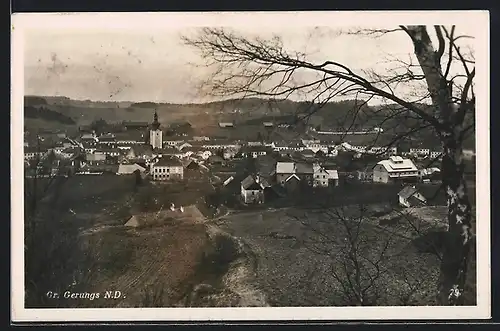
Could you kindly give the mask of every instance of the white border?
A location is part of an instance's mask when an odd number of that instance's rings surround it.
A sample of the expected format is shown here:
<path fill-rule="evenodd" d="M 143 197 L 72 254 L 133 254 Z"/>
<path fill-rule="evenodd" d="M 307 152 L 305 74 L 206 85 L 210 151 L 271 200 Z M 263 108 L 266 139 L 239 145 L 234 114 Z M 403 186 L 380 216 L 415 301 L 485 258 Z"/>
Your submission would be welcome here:
<path fill-rule="evenodd" d="M 389 12 L 275 12 L 229 13 L 83 13 L 61 14 L 16 14 L 12 16 L 12 64 L 11 149 L 12 241 L 12 286 L 11 291 L 12 307 L 12 320 L 17 322 L 102 321 L 203 321 L 296 320 L 361 320 L 476 319 L 490 318 L 490 247 L 489 108 L 489 11 L 436 11 L 402 12 Z M 23 186 L 20 182 L 23 171 L 23 158 L 22 154 L 23 138 L 24 52 L 24 30 L 39 28 L 83 29 L 100 28 L 137 30 L 173 27 L 216 26 L 281 26 L 293 22 L 293 26 L 331 26 L 333 21 L 338 26 L 400 24 L 462 24 L 473 25 L 480 32 L 476 38 L 476 80 L 477 108 L 476 130 L 477 174 L 476 192 L 477 196 L 477 307 L 313 307 L 291 308 L 172 308 L 126 309 L 25 309 L 24 305 L 23 202 Z"/>

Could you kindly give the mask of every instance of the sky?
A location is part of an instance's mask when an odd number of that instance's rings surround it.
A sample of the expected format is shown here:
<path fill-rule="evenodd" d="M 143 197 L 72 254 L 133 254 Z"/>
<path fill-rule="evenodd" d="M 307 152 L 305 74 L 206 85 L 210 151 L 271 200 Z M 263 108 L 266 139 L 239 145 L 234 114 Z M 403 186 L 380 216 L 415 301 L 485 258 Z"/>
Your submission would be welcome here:
<path fill-rule="evenodd" d="M 34 24 L 24 29 L 24 86 L 26 95 L 59 95 L 81 100 L 118 101 L 146 101 L 179 103 L 202 102 L 209 100 L 199 94 L 198 85 L 211 71 L 198 65 L 203 63 L 197 52 L 181 42 L 180 35 L 192 35 L 204 23 L 186 25 L 179 21 L 164 25 L 158 24 L 156 19 L 151 18 L 151 24 L 129 25 L 122 19 L 120 24 L 102 24 L 97 19 L 94 25 L 88 17 L 83 24 L 72 24 L 70 20 L 56 24 Z M 352 29 L 356 26 L 344 24 L 328 25 L 328 20 L 313 20 L 305 24 L 280 24 L 244 24 L 231 24 L 230 20 L 223 25 L 244 35 L 270 38 L 274 35 L 282 37 L 286 50 L 306 52 L 310 61 L 320 62 L 333 59 L 359 71 L 370 69 L 383 73 L 395 65 L 394 58 L 408 60 L 412 55 L 413 47 L 407 35 L 401 31 L 377 38 L 339 34 L 340 30 Z M 470 23 L 456 28 L 457 33 L 475 36 L 478 32 Z M 210 24 L 225 21 L 214 19 Z M 393 28 L 384 24 L 381 28 Z"/>

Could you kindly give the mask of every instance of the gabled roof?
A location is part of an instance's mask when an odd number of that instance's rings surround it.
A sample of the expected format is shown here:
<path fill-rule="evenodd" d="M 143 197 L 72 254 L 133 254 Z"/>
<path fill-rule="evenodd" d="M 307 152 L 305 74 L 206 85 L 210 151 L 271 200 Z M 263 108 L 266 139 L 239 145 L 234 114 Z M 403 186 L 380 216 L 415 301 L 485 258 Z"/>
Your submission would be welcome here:
<path fill-rule="evenodd" d="M 400 157 L 395 157 L 397 158 L 392 157 L 391 159 L 387 160 L 380 161 L 376 164 L 384 166 L 383 167 L 389 172 L 412 171 L 418 170 L 414 164 L 410 159 L 404 159 Z"/>
<path fill-rule="evenodd" d="M 145 155 L 152 156 L 152 149 L 151 145 L 148 145 L 144 144 L 142 145 L 135 145 L 130 149 L 137 155 Z"/>
<path fill-rule="evenodd" d="M 287 182 L 292 179 L 294 179 L 298 181 L 300 181 L 300 179 L 297 175 L 293 174 L 291 175 L 284 181 Z"/>
<path fill-rule="evenodd" d="M 397 194 L 404 199 L 408 199 L 411 196 L 418 192 L 417 188 L 416 188 L 412 186 L 406 186 Z"/>
<path fill-rule="evenodd" d="M 328 174 L 330 179 L 337 179 L 337 180 L 339 179 L 338 172 L 337 170 L 326 170 L 326 171 Z"/>
<path fill-rule="evenodd" d="M 145 168 L 137 164 L 120 164 L 118 169 L 118 173 L 124 174 L 128 174 L 132 173 L 137 170 L 141 171 L 142 172 L 146 170 Z"/>
<path fill-rule="evenodd" d="M 166 156 L 162 156 L 159 161 L 153 165 L 154 167 L 163 166 L 177 166 L 182 167 L 182 164 L 180 160 L 174 157 Z"/>
<path fill-rule="evenodd" d="M 304 163 L 296 163 L 295 166 L 296 170 L 295 173 L 300 174 L 313 174 L 313 166 L 312 164 Z"/>
<path fill-rule="evenodd" d="M 276 167 L 276 173 L 279 174 L 290 174 L 295 173 L 295 166 L 293 162 L 277 162 Z"/>
<path fill-rule="evenodd" d="M 263 188 L 262 184 L 256 182 L 255 178 L 253 176 L 249 175 L 241 182 L 241 185 L 244 190 L 259 190 L 263 189 Z"/>

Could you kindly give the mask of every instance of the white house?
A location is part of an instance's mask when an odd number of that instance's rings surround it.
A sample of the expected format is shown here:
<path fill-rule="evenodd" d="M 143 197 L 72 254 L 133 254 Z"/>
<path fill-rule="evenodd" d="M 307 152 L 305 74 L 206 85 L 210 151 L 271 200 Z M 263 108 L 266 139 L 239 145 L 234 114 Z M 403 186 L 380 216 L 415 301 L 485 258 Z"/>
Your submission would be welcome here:
<path fill-rule="evenodd" d="M 219 125 L 219 127 L 223 128 L 234 127 L 234 124 L 231 122 L 220 122 Z"/>
<path fill-rule="evenodd" d="M 409 153 L 414 155 L 421 156 L 429 156 L 430 154 L 430 149 L 426 148 L 410 148 L 409 151 Z"/>
<path fill-rule="evenodd" d="M 398 194 L 399 204 L 404 207 L 408 207 L 406 208 L 417 206 L 422 206 L 426 204 L 427 202 L 426 198 L 421 194 L 415 186 L 405 186 Z"/>
<path fill-rule="evenodd" d="M 338 186 L 338 174 L 337 170 L 332 170 L 326 169 L 318 164 L 314 164 L 313 167 L 313 187 L 329 187 L 330 185 L 337 186 Z"/>
<path fill-rule="evenodd" d="M 328 187 L 329 181 L 329 175 L 326 170 L 318 164 L 314 164 L 313 167 L 313 187 Z"/>
<path fill-rule="evenodd" d="M 246 203 L 264 203 L 264 190 L 265 186 L 260 182 L 260 178 L 258 176 L 254 176 L 248 175 L 241 183 L 241 196 L 245 204 Z"/>
<path fill-rule="evenodd" d="M 415 180 L 419 178 L 419 172 L 417 168 L 414 164 L 410 159 L 405 159 L 399 156 L 391 156 L 389 159 L 380 161 L 376 165 L 373 170 L 373 182 L 388 183 L 398 180 Z"/>
<path fill-rule="evenodd" d="M 439 159 L 441 157 L 442 153 L 441 151 L 431 151 L 430 154 L 430 158 L 433 159 Z"/>
<path fill-rule="evenodd" d="M 184 167 L 180 160 L 174 157 L 164 156 L 159 159 L 159 161 L 152 165 L 151 173 L 153 180 L 183 180 L 183 173 Z"/>

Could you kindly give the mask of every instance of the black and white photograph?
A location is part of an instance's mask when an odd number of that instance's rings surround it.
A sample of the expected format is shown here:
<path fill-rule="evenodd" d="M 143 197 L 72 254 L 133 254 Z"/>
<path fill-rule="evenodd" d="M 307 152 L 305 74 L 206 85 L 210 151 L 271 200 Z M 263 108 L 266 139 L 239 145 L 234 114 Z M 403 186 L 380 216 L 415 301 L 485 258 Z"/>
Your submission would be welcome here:
<path fill-rule="evenodd" d="M 489 17 L 487 11 L 423 12 L 326 12 L 114 13 L 20 14 L 12 15 L 11 197 L 12 203 L 12 319 L 20 321 L 333 320 L 478 319 L 490 317 Z"/>

